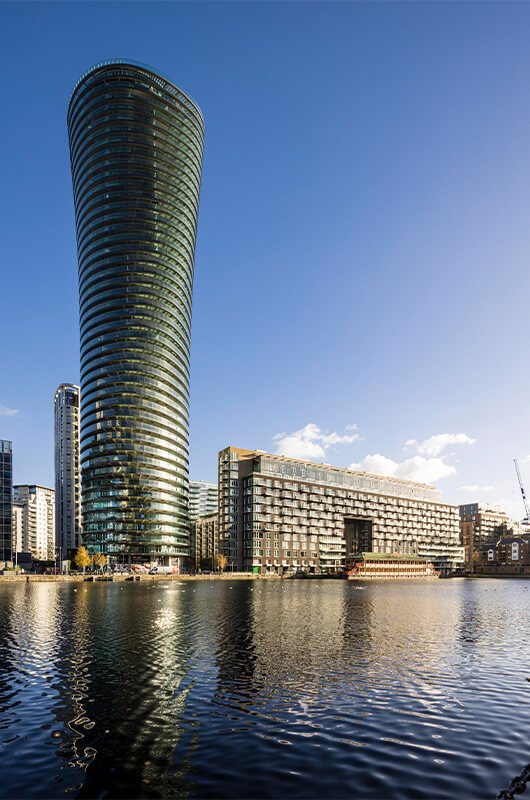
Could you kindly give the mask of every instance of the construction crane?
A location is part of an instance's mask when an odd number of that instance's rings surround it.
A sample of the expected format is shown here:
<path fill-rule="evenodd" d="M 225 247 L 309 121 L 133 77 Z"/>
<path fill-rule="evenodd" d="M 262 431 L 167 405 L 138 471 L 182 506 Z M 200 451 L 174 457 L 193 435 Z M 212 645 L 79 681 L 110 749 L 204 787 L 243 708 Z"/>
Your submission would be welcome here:
<path fill-rule="evenodd" d="M 530 511 L 524 488 L 518 464 L 517 459 L 514 459 L 514 463 L 523 500 L 525 511 L 525 519 L 522 521 L 525 523 L 530 524 Z"/>

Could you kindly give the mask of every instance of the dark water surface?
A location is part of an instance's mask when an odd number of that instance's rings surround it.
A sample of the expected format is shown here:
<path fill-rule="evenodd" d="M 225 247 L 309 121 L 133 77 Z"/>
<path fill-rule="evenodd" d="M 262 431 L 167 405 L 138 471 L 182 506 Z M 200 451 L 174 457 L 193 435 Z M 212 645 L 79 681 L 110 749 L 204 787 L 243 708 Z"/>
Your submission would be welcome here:
<path fill-rule="evenodd" d="M 530 759 L 530 581 L 484 579 L 419 582 L 273 581 L 207 581 L 101 584 L 0 584 L 0 797 L 117 797 L 493 798 Z"/>

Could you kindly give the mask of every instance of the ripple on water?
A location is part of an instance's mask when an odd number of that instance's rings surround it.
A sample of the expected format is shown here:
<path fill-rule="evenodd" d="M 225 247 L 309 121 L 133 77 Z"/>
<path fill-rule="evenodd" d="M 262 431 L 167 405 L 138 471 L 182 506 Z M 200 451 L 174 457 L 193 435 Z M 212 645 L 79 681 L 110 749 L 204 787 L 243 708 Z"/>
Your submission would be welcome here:
<path fill-rule="evenodd" d="M 0 797 L 56 797 L 66 792 L 85 797 L 340 797 L 353 795 L 360 798 L 492 797 L 530 761 L 528 738 L 530 715 L 528 587 L 519 581 L 484 581 L 355 584 L 344 582 L 213 582 L 90 584 L 79 591 L 68 584 L 0 585 L 0 742 Z"/>

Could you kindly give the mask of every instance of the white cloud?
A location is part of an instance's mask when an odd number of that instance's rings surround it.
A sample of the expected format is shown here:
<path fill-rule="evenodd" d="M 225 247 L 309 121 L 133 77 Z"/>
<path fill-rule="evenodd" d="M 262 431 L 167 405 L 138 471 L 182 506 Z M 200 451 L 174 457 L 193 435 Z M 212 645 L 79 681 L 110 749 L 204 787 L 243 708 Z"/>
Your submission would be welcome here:
<path fill-rule="evenodd" d="M 475 493 L 482 492 L 490 492 L 494 490 L 496 486 L 490 485 L 482 486 L 474 484 L 475 485 L 465 485 L 461 487 L 462 491 Z"/>
<path fill-rule="evenodd" d="M 335 432 L 328 434 L 323 433 L 319 426 L 314 423 L 309 423 L 301 429 L 290 434 L 284 433 L 278 433 L 272 438 L 277 442 L 276 449 L 277 454 L 293 458 L 310 459 L 323 459 L 326 454 L 326 450 L 331 446 L 339 444 L 351 444 L 359 438 L 358 433 L 341 435 Z M 357 425 L 347 425 L 346 430 L 356 430 Z"/>
<path fill-rule="evenodd" d="M 360 463 L 354 463 L 350 465 L 350 469 L 359 470 L 376 474 L 431 484 L 457 472 L 455 467 L 446 463 L 440 458 L 425 458 L 421 456 L 415 456 L 401 462 L 397 462 L 380 454 L 367 455 Z"/>
<path fill-rule="evenodd" d="M 0 416 L 14 416 L 18 414 L 20 410 L 16 409 L 12 409 L 0 404 Z"/>
<path fill-rule="evenodd" d="M 428 457 L 437 457 L 447 448 L 453 445 L 460 444 L 474 444 L 477 440 L 470 437 L 466 433 L 453 434 L 445 433 L 432 436 L 420 443 L 414 439 L 410 439 L 405 442 L 405 447 L 415 447 L 419 454 Z"/>

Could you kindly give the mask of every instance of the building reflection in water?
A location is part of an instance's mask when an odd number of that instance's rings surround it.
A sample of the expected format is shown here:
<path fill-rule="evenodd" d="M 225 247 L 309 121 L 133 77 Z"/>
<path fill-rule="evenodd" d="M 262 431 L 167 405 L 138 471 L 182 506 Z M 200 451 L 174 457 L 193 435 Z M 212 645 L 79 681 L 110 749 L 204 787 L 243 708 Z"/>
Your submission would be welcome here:
<path fill-rule="evenodd" d="M 0 632 L 0 652 L 8 669 L 0 683 L 0 706 L 10 717 L 10 723 L 25 728 L 29 752 L 23 769 L 15 770 L 3 784 L 8 796 L 56 796 L 58 791 L 76 791 L 78 796 L 140 796 L 189 793 L 186 756 L 175 766 L 173 756 L 186 724 L 192 741 L 197 734 L 185 717 L 185 706 L 190 687 L 187 677 L 193 654 L 193 627 L 183 621 L 187 612 L 193 618 L 194 595 L 189 593 L 187 604 L 183 604 L 181 590 L 174 585 L 158 583 L 152 585 L 58 584 L 39 583 L 0 588 L 3 596 Z M 42 775 L 43 752 L 56 766 Z M 21 758 L 19 748 L 13 745 L 13 763 Z"/>
<path fill-rule="evenodd" d="M 246 581 L 235 580 L 226 592 L 217 598 L 215 614 L 215 625 L 217 637 L 216 665 L 218 670 L 217 677 L 217 688 L 215 694 L 215 702 L 224 705 L 236 706 L 241 712 L 251 708 L 254 695 L 260 690 L 255 676 L 256 650 L 252 586 Z"/>
<path fill-rule="evenodd" d="M 192 637 L 185 617 L 190 610 L 178 587 L 157 582 L 150 585 L 126 586 L 121 585 L 94 587 L 99 596 L 91 599 L 91 627 L 98 630 L 98 647 L 94 648 L 88 668 L 94 705 L 89 710 L 97 725 L 86 734 L 87 744 L 97 750 L 97 757 L 88 767 L 79 797 L 92 797 L 104 791 L 114 797 L 189 794 L 189 786 L 186 777 L 189 766 L 184 758 L 178 767 L 174 766 L 173 755 L 184 729 L 190 729 L 184 713 L 190 684 L 186 682 L 192 650 Z"/>
<path fill-rule="evenodd" d="M 492 787 L 501 788 L 500 763 L 508 780 L 527 762 L 526 734 L 529 722 L 527 687 L 529 587 L 524 583 L 487 581 L 379 582 L 276 580 L 185 581 L 179 582 L 0 585 L 0 713 L 0 765 L 3 797 L 56 797 L 66 792 L 81 798 L 104 797 L 334 797 L 349 794 L 366 798 L 428 796 L 434 779 L 437 796 L 490 796 Z"/>

